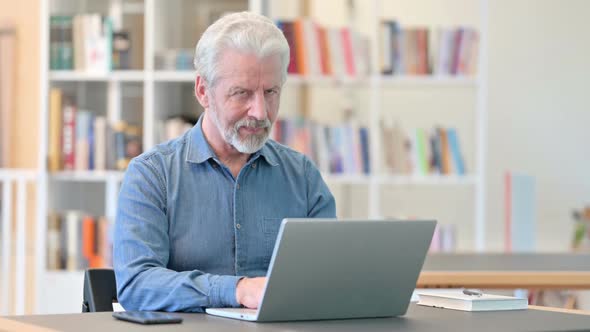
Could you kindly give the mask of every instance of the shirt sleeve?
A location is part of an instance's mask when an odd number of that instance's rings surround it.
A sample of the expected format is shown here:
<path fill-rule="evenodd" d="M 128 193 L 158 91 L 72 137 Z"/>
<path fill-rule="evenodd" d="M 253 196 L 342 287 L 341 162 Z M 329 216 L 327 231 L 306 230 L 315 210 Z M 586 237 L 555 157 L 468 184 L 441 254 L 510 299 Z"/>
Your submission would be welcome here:
<path fill-rule="evenodd" d="M 176 311 L 195 312 L 203 312 L 205 307 L 239 307 L 235 295 L 236 285 L 241 277 L 208 274 L 198 270 L 178 272 L 167 268 L 170 251 L 168 231 L 169 226 L 166 211 L 166 187 L 163 177 L 148 160 L 136 159 L 130 163 L 121 188 L 114 231 L 113 250 L 113 263 L 116 276 L 118 300 L 126 310 Z"/>
<path fill-rule="evenodd" d="M 307 181 L 308 212 L 307 216 L 311 218 L 336 218 L 336 208 L 335 199 L 323 179 L 319 171 L 311 161 L 305 156 L 305 173 Z"/>

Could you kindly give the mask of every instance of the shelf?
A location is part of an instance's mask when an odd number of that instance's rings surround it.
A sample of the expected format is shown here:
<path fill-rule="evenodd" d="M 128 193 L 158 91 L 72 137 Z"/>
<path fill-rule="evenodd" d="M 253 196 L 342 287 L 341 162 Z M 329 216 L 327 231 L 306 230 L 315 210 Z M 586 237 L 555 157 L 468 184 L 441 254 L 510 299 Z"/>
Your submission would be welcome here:
<path fill-rule="evenodd" d="M 49 77 L 51 81 L 57 82 L 62 81 L 66 82 L 93 81 L 114 81 L 137 82 L 142 82 L 145 77 L 145 72 L 140 70 L 132 70 L 128 71 L 97 72 L 63 71 L 50 71 Z"/>
<path fill-rule="evenodd" d="M 338 76 L 330 76 L 316 75 L 312 76 L 296 75 L 288 75 L 287 84 L 294 85 L 316 84 L 333 85 L 367 85 L 370 81 L 379 82 L 385 86 L 417 86 L 421 87 L 430 86 L 457 86 L 474 87 L 478 84 L 476 77 L 450 76 L 378 76 L 374 75 L 370 77 Z M 51 71 L 49 76 L 51 81 L 117 81 L 140 82 L 144 81 L 148 71 L 134 70 L 132 71 L 94 72 L 60 71 Z M 194 82 L 195 78 L 195 71 L 169 71 L 157 70 L 152 72 L 154 80 L 160 82 Z"/>
<path fill-rule="evenodd" d="M 426 87 L 430 86 L 439 87 L 477 87 L 477 80 L 475 77 L 455 76 L 396 76 L 385 76 L 373 77 L 374 80 L 379 80 L 383 86 L 402 86 L 413 87 L 411 86 Z"/>
<path fill-rule="evenodd" d="M 383 175 L 378 176 L 378 181 L 380 184 L 391 185 L 416 185 L 439 186 L 452 186 L 475 185 L 477 182 L 477 177 L 470 175 L 462 175 L 464 176 L 455 175 Z"/>
<path fill-rule="evenodd" d="M 63 171 L 55 173 L 51 173 L 50 176 L 51 179 L 57 181 L 89 182 L 99 182 L 114 181 L 118 182 L 122 180 L 124 175 L 124 171 Z"/>
<path fill-rule="evenodd" d="M 6 168 L 0 168 L 0 181 L 4 181 L 25 180 L 29 181 L 30 180 L 36 179 L 39 174 L 36 170 L 32 169 L 28 169 Z"/>
<path fill-rule="evenodd" d="M 323 174 L 322 177 L 327 183 L 336 184 L 357 184 L 364 185 L 368 184 L 372 181 L 376 181 L 376 183 L 384 185 L 414 185 L 437 186 L 454 186 L 473 185 L 477 183 L 477 177 L 469 175 L 465 176 L 453 175 L 428 175 L 424 176 L 414 175 L 367 175 L 345 174 Z"/>
<path fill-rule="evenodd" d="M 369 82 L 367 78 L 344 77 L 320 76 L 288 75 L 287 84 L 299 85 L 316 83 L 325 84 L 358 84 L 363 82 L 365 83 Z M 195 71 L 158 70 L 160 71 L 154 71 L 153 75 L 155 81 L 162 82 L 194 82 L 195 78 Z"/>
<path fill-rule="evenodd" d="M 371 175 L 357 174 L 323 174 L 322 176 L 324 180 L 328 183 L 335 184 L 359 184 L 361 185 L 368 184 L 371 178 Z"/>
<path fill-rule="evenodd" d="M 297 85 L 312 84 L 347 85 L 366 85 L 370 82 L 379 83 L 386 87 L 388 86 L 409 87 L 447 86 L 456 87 L 473 87 L 477 86 L 477 80 L 475 77 L 455 76 L 397 76 L 373 75 L 369 77 L 337 76 L 326 76 L 318 75 L 314 76 L 294 75 L 288 75 L 287 84 Z"/>
<path fill-rule="evenodd" d="M 369 81 L 369 77 L 339 76 L 334 76 L 316 75 L 310 76 L 289 74 L 286 83 L 292 85 L 317 84 L 342 85 L 352 85 L 367 84 Z"/>
<path fill-rule="evenodd" d="M 194 71 L 163 71 L 154 71 L 154 80 L 160 82 L 191 82 L 191 83 L 195 81 L 196 75 Z"/>
<path fill-rule="evenodd" d="M 46 270 L 45 273 L 46 277 L 56 279 L 54 278 L 67 279 L 76 279 L 83 278 L 84 276 L 85 271 L 83 270 Z"/>

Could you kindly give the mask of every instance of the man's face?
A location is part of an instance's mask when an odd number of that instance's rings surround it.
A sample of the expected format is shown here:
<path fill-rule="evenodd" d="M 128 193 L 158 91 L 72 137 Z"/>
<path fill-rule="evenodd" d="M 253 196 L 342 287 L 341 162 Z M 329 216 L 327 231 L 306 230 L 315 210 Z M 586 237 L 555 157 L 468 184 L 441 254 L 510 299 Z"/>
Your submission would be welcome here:
<path fill-rule="evenodd" d="M 224 140 L 241 153 L 254 153 L 262 147 L 268 138 L 272 125 L 276 119 L 280 102 L 281 84 L 281 64 L 279 56 L 275 55 L 259 59 L 255 55 L 243 53 L 233 50 L 226 50 L 222 54 L 216 85 L 209 90 L 209 114 Z"/>

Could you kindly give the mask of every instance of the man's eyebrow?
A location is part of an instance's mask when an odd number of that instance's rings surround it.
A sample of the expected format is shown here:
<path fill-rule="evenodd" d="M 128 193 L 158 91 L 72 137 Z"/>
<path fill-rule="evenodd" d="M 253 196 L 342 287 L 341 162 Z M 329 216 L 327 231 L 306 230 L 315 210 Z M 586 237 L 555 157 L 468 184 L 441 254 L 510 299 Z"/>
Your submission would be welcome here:
<path fill-rule="evenodd" d="M 239 90 L 250 91 L 248 88 L 240 85 L 233 85 L 235 86 L 231 86 L 228 90 L 229 93 L 231 93 Z M 265 89 L 264 89 L 265 91 L 272 90 L 280 90 L 280 84 L 278 84 Z"/>
<path fill-rule="evenodd" d="M 242 86 L 238 85 L 234 85 L 236 86 L 231 86 L 228 91 L 231 93 L 231 92 L 235 92 L 237 90 L 248 90 Z"/>

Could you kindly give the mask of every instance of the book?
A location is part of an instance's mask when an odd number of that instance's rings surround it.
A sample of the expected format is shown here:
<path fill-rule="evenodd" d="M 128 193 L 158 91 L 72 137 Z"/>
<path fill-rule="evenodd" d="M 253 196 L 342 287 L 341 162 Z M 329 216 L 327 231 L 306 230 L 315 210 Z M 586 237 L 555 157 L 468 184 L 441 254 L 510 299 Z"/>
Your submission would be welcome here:
<path fill-rule="evenodd" d="M 505 250 L 508 252 L 532 252 L 535 250 L 536 218 L 535 211 L 536 207 L 535 186 L 535 178 L 529 175 L 507 172 L 505 176 Z"/>
<path fill-rule="evenodd" d="M 118 31 L 113 33 L 112 40 L 113 40 L 112 47 L 112 64 L 113 70 L 124 70 L 131 69 L 130 60 L 130 51 L 131 43 L 128 31 Z"/>
<path fill-rule="evenodd" d="M 140 70 L 144 69 L 144 52 L 143 54 L 144 46 L 144 13 L 126 13 L 123 22 L 122 30 L 128 32 L 129 42 L 128 59 L 129 57 L 129 69 Z"/>
<path fill-rule="evenodd" d="M 47 242 L 47 269 L 52 270 L 57 270 L 62 268 L 60 257 L 60 250 L 61 246 L 60 244 L 61 228 L 62 228 L 60 215 L 56 213 L 51 213 L 48 215 L 46 240 Z"/>
<path fill-rule="evenodd" d="M 482 294 L 481 296 L 473 295 L 467 295 L 459 291 L 451 291 L 447 292 L 420 292 L 418 305 L 428 306 L 449 309 L 467 311 L 489 311 L 512 310 L 522 310 L 528 308 L 528 300 L 523 298 L 518 298 L 514 297 L 488 294 Z"/>
<path fill-rule="evenodd" d="M 94 120 L 94 126 L 93 130 L 94 134 L 94 139 L 93 150 L 91 154 L 94 156 L 94 169 L 102 171 L 107 169 L 107 158 L 106 154 L 107 144 L 107 121 L 106 117 L 102 116 L 96 116 Z"/>
<path fill-rule="evenodd" d="M 308 18 L 301 18 L 292 21 L 280 20 L 276 22 L 278 28 L 282 30 L 290 47 L 290 60 L 288 71 L 291 74 L 318 76 L 324 76 L 331 75 L 336 77 L 347 76 L 351 77 L 368 75 L 370 71 L 369 50 L 369 41 L 367 37 L 355 31 L 349 27 L 328 28 L 320 25 Z"/>
<path fill-rule="evenodd" d="M 46 252 L 47 252 L 47 268 L 51 270 L 66 270 L 75 271 L 89 267 L 96 268 L 108 266 L 112 266 L 112 253 L 111 226 L 106 217 L 102 216 L 98 217 L 92 216 L 82 211 L 68 210 L 60 213 L 56 212 L 50 212 L 48 216 Z"/>
<path fill-rule="evenodd" d="M 452 167 L 455 171 L 456 174 L 461 175 L 465 175 L 465 168 L 462 154 L 459 145 L 458 136 L 455 128 L 448 128 L 447 131 L 448 145 L 450 150 Z"/>
<path fill-rule="evenodd" d="M 130 160 L 126 157 L 126 143 L 125 132 L 128 125 L 125 121 L 119 121 L 113 125 L 115 149 L 115 161 L 117 170 L 125 170 Z"/>
<path fill-rule="evenodd" d="M 66 170 L 75 170 L 75 165 L 76 127 L 76 115 L 77 111 L 75 106 L 70 99 L 65 99 L 63 106 L 63 111 L 62 118 L 63 122 L 62 131 L 62 147 L 61 151 L 63 155 L 63 168 Z"/>
<path fill-rule="evenodd" d="M 91 169 L 90 166 L 90 138 L 89 131 L 93 120 L 91 111 L 86 110 L 79 110 L 76 114 L 75 140 L 74 151 L 75 159 L 74 157 L 75 170 L 82 171 Z"/>
<path fill-rule="evenodd" d="M 394 26 L 395 22 L 391 21 L 381 21 L 379 25 L 379 37 L 381 42 L 379 44 L 379 69 L 382 74 L 387 75 L 391 75 L 393 72 L 393 67 L 394 55 L 393 57 L 394 48 L 392 42 L 393 42 Z"/>
<path fill-rule="evenodd" d="M 50 99 L 49 106 L 50 104 L 49 127 L 48 152 L 48 169 L 51 173 L 57 171 L 63 168 L 62 141 L 63 123 L 62 114 L 63 116 L 62 105 L 63 94 L 61 89 L 53 88 L 50 91 Z"/>
<path fill-rule="evenodd" d="M 71 70 L 73 66 L 72 29 L 73 16 L 54 15 L 50 17 L 50 70 Z"/>

